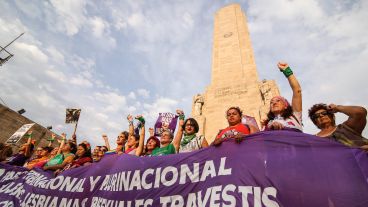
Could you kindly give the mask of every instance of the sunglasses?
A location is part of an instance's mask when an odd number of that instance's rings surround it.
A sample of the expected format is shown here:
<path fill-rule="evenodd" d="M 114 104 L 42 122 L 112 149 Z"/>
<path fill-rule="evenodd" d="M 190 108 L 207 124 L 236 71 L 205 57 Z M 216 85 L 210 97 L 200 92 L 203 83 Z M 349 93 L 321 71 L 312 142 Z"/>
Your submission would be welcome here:
<path fill-rule="evenodd" d="M 329 113 L 326 111 L 321 111 L 323 112 L 313 114 L 312 116 L 312 120 L 313 118 L 314 120 L 323 116 L 327 116 Z"/>

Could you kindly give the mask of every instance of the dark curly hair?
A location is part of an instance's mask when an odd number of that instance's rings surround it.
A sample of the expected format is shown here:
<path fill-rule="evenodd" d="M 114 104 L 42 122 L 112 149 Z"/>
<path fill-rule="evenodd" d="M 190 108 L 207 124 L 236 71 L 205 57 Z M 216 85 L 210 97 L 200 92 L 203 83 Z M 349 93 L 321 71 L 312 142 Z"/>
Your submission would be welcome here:
<path fill-rule="evenodd" d="M 194 118 L 189 118 L 187 119 L 186 119 L 182 127 L 182 130 L 185 131 L 185 125 L 186 125 L 189 120 L 191 124 L 194 128 L 195 133 L 197 133 L 199 130 L 199 126 L 197 122 Z"/>
<path fill-rule="evenodd" d="M 54 148 L 49 146 L 45 146 L 41 148 L 49 153 L 51 153 L 51 152 Z"/>
<path fill-rule="evenodd" d="M 91 157 L 91 153 L 92 155 L 90 147 L 88 147 L 85 143 L 81 143 L 77 145 L 82 147 L 83 147 L 83 148 L 85 151 L 85 153 L 80 157 L 77 158 L 87 157 Z"/>
<path fill-rule="evenodd" d="M 145 152 L 149 151 L 148 150 L 147 148 L 147 144 L 151 139 L 154 140 L 155 144 L 155 148 L 158 148 L 156 147 L 160 148 L 160 141 L 157 137 L 153 136 L 152 136 L 148 138 L 145 146 Z"/>
<path fill-rule="evenodd" d="M 124 135 L 126 140 L 127 140 L 129 136 L 129 132 L 125 131 L 124 131 L 119 134 L 123 134 Z"/>
<path fill-rule="evenodd" d="M 65 144 L 67 144 L 71 147 L 70 148 L 71 153 L 75 154 L 77 150 L 77 146 L 73 141 L 69 141 Z"/>
<path fill-rule="evenodd" d="M 227 117 L 227 113 L 230 112 L 228 111 L 232 109 L 237 111 L 239 114 L 241 118 L 243 114 L 243 113 L 241 109 L 238 107 L 233 106 L 229 108 L 226 110 L 226 115 Z"/>
<path fill-rule="evenodd" d="M 332 121 L 332 124 L 335 125 L 335 117 L 334 113 L 329 112 L 327 105 L 322 103 L 318 103 L 320 104 L 316 104 L 311 107 L 308 111 L 308 115 L 310 119 L 311 119 L 314 124 L 315 125 L 319 128 L 320 128 L 317 124 L 316 119 L 312 117 L 317 111 L 323 109 L 327 111 L 328 113 L 328 115 Z"/>

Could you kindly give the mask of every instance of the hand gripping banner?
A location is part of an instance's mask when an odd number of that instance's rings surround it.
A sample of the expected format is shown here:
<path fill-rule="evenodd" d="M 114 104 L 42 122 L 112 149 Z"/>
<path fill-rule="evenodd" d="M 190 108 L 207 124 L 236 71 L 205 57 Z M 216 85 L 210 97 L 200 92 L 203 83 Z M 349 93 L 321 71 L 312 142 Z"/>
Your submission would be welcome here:
<path fill-rule="evenodd" d="M 172 207 L 195 207 L 206 206 L 211 207 L 224 206 L 261 207 L 349 207 L 368 206 L 368 158 L 367 153 L 359 149 L 350 148 L 332 141 L 302 133 L 282 131 L 262 132 L 246 137 L 244 141 L 238 144 L 231 140 L 226 141 L 219 147 L 212 146 L 195 152 L 155 157 L 139 157 L 128 155 L 113 155 L 105 156 L 100 162 L 67 171 L 56 177 L 51 173 L 40 170 L 28 171 L 24 168 L 0 164 L 0 206 L 20 206 L 55 207 L 66 206 L 145 207 L 155 206 Z"/>

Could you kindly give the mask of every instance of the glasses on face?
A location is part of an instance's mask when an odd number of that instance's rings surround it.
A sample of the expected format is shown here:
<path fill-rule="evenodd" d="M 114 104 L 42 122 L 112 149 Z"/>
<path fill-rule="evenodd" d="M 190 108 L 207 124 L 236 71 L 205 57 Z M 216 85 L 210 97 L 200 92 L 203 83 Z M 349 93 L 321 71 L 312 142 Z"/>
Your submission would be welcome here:
<path fill-rule="evenodd" d="M 190 127 L 188 126 L 193 127 L 194 127 L 194 124 L 188 123 L 184 126 L 186 127 Z"/>
<path fill-rule="evenodd" d="M 325 116 L 329 114 L 327 111 L 323 111 L 318 113 L 313 114 L 312 119 L 314 119 L 314 120 L 323 116 Z"/>

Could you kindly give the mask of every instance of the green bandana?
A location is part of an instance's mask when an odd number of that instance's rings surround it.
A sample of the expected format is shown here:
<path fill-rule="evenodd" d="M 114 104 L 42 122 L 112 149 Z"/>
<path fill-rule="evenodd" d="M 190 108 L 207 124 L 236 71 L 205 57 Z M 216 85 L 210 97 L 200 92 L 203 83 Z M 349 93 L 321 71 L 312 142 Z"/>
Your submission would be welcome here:
<path fill-rule="evenodd" d="M 196 137 L 196 134 L 191 134 L 193 135 L 187 135 L 183 137 L 181 144 L 181 146 L 183 146 L 187 145 L 190 141 Z"/>

